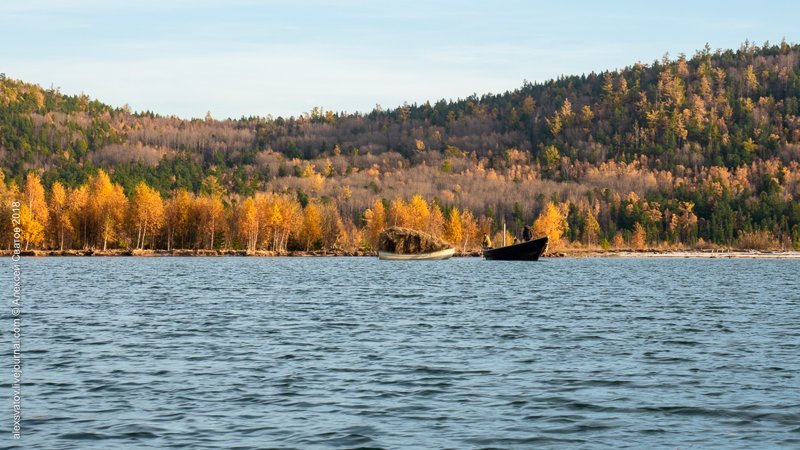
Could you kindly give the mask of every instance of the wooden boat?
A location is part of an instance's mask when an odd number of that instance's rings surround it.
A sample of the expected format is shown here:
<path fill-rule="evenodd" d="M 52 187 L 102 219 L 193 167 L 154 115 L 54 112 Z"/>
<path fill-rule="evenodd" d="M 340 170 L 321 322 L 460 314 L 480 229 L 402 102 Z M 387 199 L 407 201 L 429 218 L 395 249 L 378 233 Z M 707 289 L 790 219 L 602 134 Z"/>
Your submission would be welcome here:
<path fill-rule="evenodd" d="M 442 260 L 450 258 L 454 254 L 455 250 L 451 245 L 443 240 L 422 231 L 399 227 L 390 227 L 380 233 L 378 241 L 378 257 L 382 260 Z"/>
<path fill-rule="evenodd" d="M 378 252 L 379 259 L 384 260 L 443 260 L 448 259 L 453 256 L 456 249 L 452 248 L 442 250 L 433 252 L 425 253 L 405 254 L 401 254 L 383 251 Z"/>
<path fill-rule="evenodd" d="M 483 249 L 483 255 L 485 260 L 513 260 L 536 261 L 545 252 L 548 242 L 548 237 L 537 238 L 532 240 L 506 246 L 488 249 L 490 248 Z"/>

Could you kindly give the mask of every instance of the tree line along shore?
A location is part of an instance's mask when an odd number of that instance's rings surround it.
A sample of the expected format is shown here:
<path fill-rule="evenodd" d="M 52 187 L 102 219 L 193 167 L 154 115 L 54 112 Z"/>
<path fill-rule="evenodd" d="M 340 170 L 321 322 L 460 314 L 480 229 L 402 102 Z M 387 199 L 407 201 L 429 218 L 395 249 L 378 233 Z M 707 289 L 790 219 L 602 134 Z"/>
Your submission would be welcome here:
<path fill-rule="evenodd" d="M 380 232 L 388 226 L 400 226 L 420 230 L 448 241 L 463 255 L 479 255 L 482 236 L 489 235 L 496 244 L 513 242 L 519 235 L 507 230 L 505 237 L 490 215 L 475 215 L 469 210 L 443 206 L 436 201 L 429 202 L 417 194 L 407 201 L 399 198 L 390 201 L 376 199 L 371 207 L 357 214 L 357 221 L 341 213 L 341 206 L 332 200 L 303 199 L 289 194 L 262 193 L 249 197 L 226 196 L 213 175 L 204 180 L 202 193 L 198 196 L 182 189 L 166 200 L 145 182 L 139 182 L 129 197 L 102 169 L 85 184 L 69 189 L 56 181 L 48 192 L 35 172 L 28 173 L 22 191 L 12 182 L 0 181 L 0 196 L 9 218 L 14 214 L 11 205 L 18 201 L 20 248 L 29 254 L 100 255 L 353 255 L 374 254 Z M 603 236 L 601 227 L 591 210 L 586 211 L 578 230 L 573 230 L 569 220 L 571 204 L 548 202 L 532 224 L 534 236 L 548 236 L 551 254 L 591 255 L 625 251 L 652 251 L 660 252 L 694 250 L 718 251 L 729 249 L 786 250 L 792 248 L 791 242 L 779 243 L 769 231 L 740 232 L 736 247 L 722 247 L 696 239 L 691 246 L 679 241 L 652 241 L 641 223 L 636 222 L 629 233 L 617 231 L 611 240 Z M 698 221 L 688 212 L 677 220 L 682 227 L 675 235 L 679 238 Z M 11 220 L 3 223 L 3 248 L 11 249 L 14 230 Z M 509 230 L 520 229 L 523 223 L 517 222 Z M 571 232 L 580 238 L 574 241 L 568 238 Z M 630 202 L 624 210 L 631 210 L 634 203 Z"/>

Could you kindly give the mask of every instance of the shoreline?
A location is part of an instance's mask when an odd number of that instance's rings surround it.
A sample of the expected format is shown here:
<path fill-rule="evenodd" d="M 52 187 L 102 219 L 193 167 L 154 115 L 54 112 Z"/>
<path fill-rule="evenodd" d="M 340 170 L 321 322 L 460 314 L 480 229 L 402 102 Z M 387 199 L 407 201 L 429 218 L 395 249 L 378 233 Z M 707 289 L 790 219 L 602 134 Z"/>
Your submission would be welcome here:
<path fill-rule="evenodd" d="M 692 249 L 664 250 L 654 249 L 641 250 L 625 249 L 614 250 L 579 249 L 567 249 L 557 252 L 559 256 L 571 258 L 659 258 L 721 259 L 800 259 L 800 251 L 792 250 L 764 250 L 730 249 L 704 250 Z"/>
<path fill-rule="evenodd" d="M 232 257 L 378 257 L 374 252 L 353 252 L 295 251 L 281 252 L 263 251 L 249 252 L 242 250 L 139 250 L 112 249 L 110 250 L 31 250 L 19 252 L 21 257 Z M 542 257 L 546 258 L 655 258 L 727 259 L 800 259 L 800 251 L 774 250 L 747 250 L 741 249 L 719 250 L 659 250 L 655 249 L 641 250 L 624 249 L 614 250 L 592 249 L 563 249 Z M 454 257 L 458 258 L 481 257 L 481 251 L 457 252 Z M 0 256 L 10 257 L 14 254 L 12 250 L 0 250 Z"/>

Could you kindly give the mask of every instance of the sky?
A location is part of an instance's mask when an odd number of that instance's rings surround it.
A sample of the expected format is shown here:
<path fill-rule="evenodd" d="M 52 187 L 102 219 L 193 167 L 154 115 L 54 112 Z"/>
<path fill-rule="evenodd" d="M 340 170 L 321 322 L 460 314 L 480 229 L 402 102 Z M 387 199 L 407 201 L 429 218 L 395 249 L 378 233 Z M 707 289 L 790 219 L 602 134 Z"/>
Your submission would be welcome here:
<path fill-rule="evenodd" d="M 737 49 L 746 39 L 756 43 L 800 42 L 800 1 L 683 1 L 655 2 L 633 1 L 486 1 L 248 0 L 161 0 L 157 1 L 75 0 L 0 0 L 0 71 L 13 78 L 59 89 L 66 94 L 84 93 L 112 105 L 183 117 L 204 117 L 208 111 L 216 118 L 251 116 L 297 116 L 317 106 L 336 111 L 369 112 L 378 104 L 387 109 L 400 105 L 514 90 L 526 80 L 537 82 L 567 75 L 613 70 L 638 62 L 649 63 L 665 55 L 693 54 L 707 43 L 713 48 Z"/>

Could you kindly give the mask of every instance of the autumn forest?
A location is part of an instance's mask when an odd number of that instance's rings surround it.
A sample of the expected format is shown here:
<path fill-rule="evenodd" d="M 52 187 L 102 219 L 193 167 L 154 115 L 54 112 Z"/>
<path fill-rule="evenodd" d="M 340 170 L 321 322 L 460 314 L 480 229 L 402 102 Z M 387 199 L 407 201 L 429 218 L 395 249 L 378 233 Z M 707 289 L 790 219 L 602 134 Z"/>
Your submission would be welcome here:
<path fill-rule="evenodd" d="M 562 77 L 542 83 L 528 83 L 510 92 L 400 106 L 361 113 L 335 112 L 320 107 L 298 117 L 260 117 L 185 119 L 106 105 L 85 95 L 64 95 L 56 88 L 45 88 L 0 75 L 0 194 L 4 217 L 10 217 L 12 201 L 19 201 L 23 242 L 27 249 L 88 249 L 237 250 L 245 252 L 327 251 L 352 254 L 374 250 L 378 234 L 385 226 L 398 225 L 419 229 L 446 239 L 465 253 L 479 248 L 483 233 L 500 240 L 504 222 L 512 238 L 530 224 L 537 235 L 549 235 L 554 248 L 717 248 L 800 249 L 800 46 L 788 43 L 755 45 L 746 41 L 738 50 L 702 50 L 614 71 Z M 1 223 L 0 248 L 11 247 L 10 220 Z"/>

